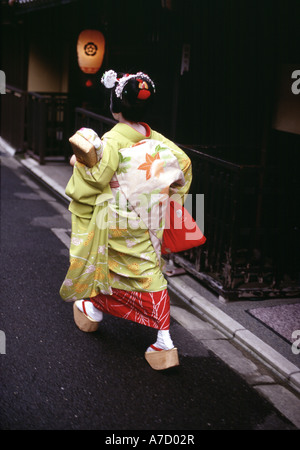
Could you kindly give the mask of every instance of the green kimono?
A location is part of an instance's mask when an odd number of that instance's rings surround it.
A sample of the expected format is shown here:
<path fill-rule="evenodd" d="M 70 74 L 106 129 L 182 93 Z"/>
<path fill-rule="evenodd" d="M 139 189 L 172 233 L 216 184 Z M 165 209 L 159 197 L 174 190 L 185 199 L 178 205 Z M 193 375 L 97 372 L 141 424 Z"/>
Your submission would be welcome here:
<path fill-rule="evenodd" d="M 100 139 L 93 130 L 89 130 L 90 140 L 95 146 L 99 160 L 92 169 L 76 161 L 73 174 L 66 188 L 66 194 L 72 199 L 69 208 L 72 214 L 72 230 L 70 250 L 70 267 L 60 290 L 61 297 L 68 302 L 93 297 L 100 293 L 110 295 L 112 288 L 131 291 L 157 292 L 166 289 L 167 283 L 161 271 L 160 249 L 164 227 L 164 218 L 168 197 L 174 194 L 183 201 L 189 189 L 192 177 L 190 160 L 180 148 L 160 134 L 150 129 L 146 124 L 147 136 L 143 135 L 127 125 L 119 123 L 115 126 Z"/>

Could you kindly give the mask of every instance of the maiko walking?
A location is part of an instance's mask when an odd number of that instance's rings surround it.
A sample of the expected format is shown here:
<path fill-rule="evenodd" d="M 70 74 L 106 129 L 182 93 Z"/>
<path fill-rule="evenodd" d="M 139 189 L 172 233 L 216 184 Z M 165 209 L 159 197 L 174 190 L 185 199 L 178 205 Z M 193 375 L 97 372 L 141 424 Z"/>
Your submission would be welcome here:
<path fill-rule="evenodd" d="M 134 74 L 118 74 L 111 69 L 102 76 L 102 83 L 110 92 L 110 103 L 112 115 L 119 122 L 100 139 L 92 129 L 81 129 L 75 135 L 78 139 L 78 152 L 71 159 L 73 174 L 66 188 L 67 195 L 72 199 L 69 208 L 72 214 L 72 232 L 70 250 L 70 267 L 59 293 L 65 301 L 74 301 L 74 319 L 78 327 L 85 332 L 96 331 L 105 312 L 158 330 L 157 341 L 145 351 L 145 358 L 153 369 L 162 370 L 179 364 L 178 353 L 170 335 L 170 302 L 166 280 L 162 272 L 161 248 L 169 198 L 173 194 L 182 203 L 189 190 L 192 178 L 191 161 L 181 149 L 162 135 L 150 128 L 144 120 L 155 94 L 155 85 L 149 76 L 141 72 Z M 84 153 L 85 144 L 95 150 L 96 162 L 90 167 Z"/>

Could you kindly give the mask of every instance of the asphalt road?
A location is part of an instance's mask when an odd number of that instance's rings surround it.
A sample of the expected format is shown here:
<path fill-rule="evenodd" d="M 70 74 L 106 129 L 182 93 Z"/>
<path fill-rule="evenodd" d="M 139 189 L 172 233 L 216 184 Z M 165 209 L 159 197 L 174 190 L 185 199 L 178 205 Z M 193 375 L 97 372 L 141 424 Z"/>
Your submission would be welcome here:
<path fill-rule="evenodd" d="M 59 289 L 68 268 L 68 253 L 66 248 L 53 232 L 52 228 L 70 228 L 66 208 L 43 187 L 32 180 L 27 172 L 10 156 L 2 155 L 1 180 L 1 284 L 0 329 L 5 337 L 5 354 L 0 354 L 0 430 L 105 430 L 103 439 L 112 436 L 111 431 L 138 430 L 179 432 L 189 434 L 187 430 L 287 430 L 296 428 L 228 366 L 202 346 L 191 334 L 175 321 L 171 323 L 172 338 L 179 349 L 181 366 L 163 372 L 153 371 L 143 358 L 144 350 L 155 341 L 156 331 L 134 323 L 106 315 L 99 330 L 92 334 L 84 334 L 74 326 L 71 304 L 63 302 L 59 295 Z"/>

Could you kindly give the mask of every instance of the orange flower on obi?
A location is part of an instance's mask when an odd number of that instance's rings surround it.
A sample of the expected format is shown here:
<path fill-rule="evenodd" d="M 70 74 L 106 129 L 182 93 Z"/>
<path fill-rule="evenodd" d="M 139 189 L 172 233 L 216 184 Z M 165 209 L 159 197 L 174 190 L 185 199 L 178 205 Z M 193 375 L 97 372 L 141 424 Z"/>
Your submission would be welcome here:
<path fill-rule="evenodd" d="M 140 141 L 136 143 L 131 145 L 131 147 L 135 147 L 143 144 L 147 141 Z"/>
<path fill-rule="evenodd" d="M 163 171 L 164 161 L 162 161 L 161 162 L 159 153 L 156 153 L 154 157 L 149 154 L 146 153 L 146 162 L 142 164 L 137 168 L 140 170 L 146 170 L 146 180 L 150 179 L 152 175 L 153 176 L 159 177 L 160 173 Z"/>

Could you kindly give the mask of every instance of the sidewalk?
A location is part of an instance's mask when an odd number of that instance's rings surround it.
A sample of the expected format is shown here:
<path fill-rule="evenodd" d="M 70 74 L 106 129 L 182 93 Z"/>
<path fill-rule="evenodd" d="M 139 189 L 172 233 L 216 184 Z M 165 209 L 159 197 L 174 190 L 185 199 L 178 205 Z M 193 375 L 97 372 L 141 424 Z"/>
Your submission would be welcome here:
<path fill-rule="evenodd" d="M 207 289 L 186 273 L 185 274 L 168 277 L 169 288 L 172 295 L 171 315 L 174 319 L 191 332 L 194 337 L 241 375 L 251 385 L 272 403 L 300 429 L 300 353 L 296 354 L 300 347 L 300 298 L 294 298 L 259 300 L 242 300 L 228 302 Z M 0 150 L 16 157 L 23 166 L 35 177 L 49 188 L 65 202 L 67 207 L 69 200 L 64 191 L 66 185 L 72 173 L 72 167 L 62 162 L 50 162 L 43 166 L 39 165 L 35 160 L 24 156 L 14 155 L 14 150 L 0 137 Z M 290 330 L 299 330 L 292 338 Z"/>

